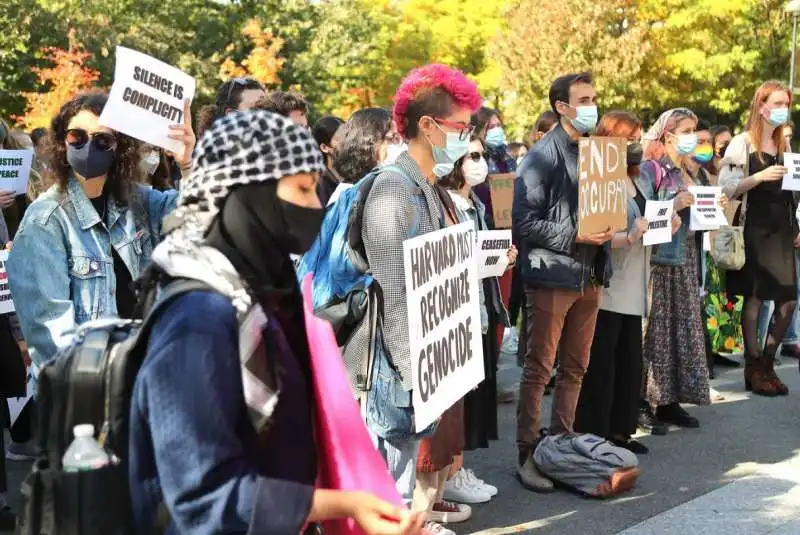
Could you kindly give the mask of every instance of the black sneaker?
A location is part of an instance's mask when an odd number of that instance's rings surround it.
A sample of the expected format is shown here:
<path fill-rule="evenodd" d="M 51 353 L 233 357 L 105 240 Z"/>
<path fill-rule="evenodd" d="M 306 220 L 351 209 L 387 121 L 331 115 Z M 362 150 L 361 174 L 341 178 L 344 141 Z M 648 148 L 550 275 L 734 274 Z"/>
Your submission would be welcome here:
<path fill-rule="evenodd" d="M 612 438 L 608 440 L 615 445 L 622 448 L 626 449 L 637 455 L 641 455 L 649 453 L 649 449 L 645 445 L 638 441 L 630 438 L 626 440 L 623 440 Z"/>
<path fill-rule="evenodd" d="M 640 407 L 637 425 L 640 429 L 652 435 L 666 435 L 668 432 L 668 426 L 659 420 L 653 413 L 649 404 L 643 403 Z"/>
<path fill-rule="evenodd" d="M 675 425 L 686 428 L 698 428 L 700 424 L 698 419 L 692 416 L 687 412 L 677 403 L 673 403 L 668 405 L 658 407 L 656 411 L 656 417 L 660 420 L 666 423 Z"/>

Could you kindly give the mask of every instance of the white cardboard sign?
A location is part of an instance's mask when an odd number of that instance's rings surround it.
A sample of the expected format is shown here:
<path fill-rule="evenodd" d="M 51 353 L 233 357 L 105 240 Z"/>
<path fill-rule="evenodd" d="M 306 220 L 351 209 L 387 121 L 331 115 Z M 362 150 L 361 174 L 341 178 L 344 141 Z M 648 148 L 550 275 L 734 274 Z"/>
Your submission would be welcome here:
<path fill-rule="evenodd" d="M 169 138 L 169 126 L 183 123 L 184 119 L 185 99 L 193 100 L 196 84 L 192 77 L 176 68 L 145 54 L 117 45 L 114 82 L 109 95 L 109 99 L 100 117 L 100 124 L 135 138 L 177 153 L 184 147 L 181 142 Z"/>
<path fill-rule="evenodd" d="M 0 191 L 13 191 L 18 195 L 26 195 L 28 182 L 33 160 L 34 152 L 28 149 L 22 150 L 0 150 Z"/>
<path fill-rule="evenodd" d="M 3 249 L 0 253 L 0 314 L 5 314 L 15 312 L 15 308 L 9 287 L 6 266 L 9 252 Z"/>
<path fill-rule="evenodd" d="M 475 230 L 471 221 L 407 240 L 403 244 L 413 388 L 412 399 L 415 415 L 416 430 L 421 431 L 437 420 L 442 414 L 484 379 L 484 371 L 480 323 L 478 266 Z"/>
<path fill-rule="evenodd" d="M 722 193 L 722 187 L 702 186 L 692 186 L 687 189 L 695 197 L 695 201 L 690 210 L 690 231 L 702 231 L 717 230 L 723 226 L 727 226 L 728 222 L 723 210 L 719 205 L 719 203 Z"/>
<path fill-rule="evenodd" d="M 643 245 L 648 246 L 672 242 L 672 227 L 671 222 L 674 206 L 672 201 L 655 201 L 647 200 L 645 210 L 645 218 L 648 222 L 648 229 L 643 236 Z"/>
<path fill-rule="evenodd" d="M 501 277 L 505 272 L 509 263 L 507 254 L 512 244 L 512 240 L 511 229 L 507 230 L 483 231 L 478 232 L 478 258 L 479 266 L 478 273 L 479 279 L 484 279 L 490 277 Z"/>

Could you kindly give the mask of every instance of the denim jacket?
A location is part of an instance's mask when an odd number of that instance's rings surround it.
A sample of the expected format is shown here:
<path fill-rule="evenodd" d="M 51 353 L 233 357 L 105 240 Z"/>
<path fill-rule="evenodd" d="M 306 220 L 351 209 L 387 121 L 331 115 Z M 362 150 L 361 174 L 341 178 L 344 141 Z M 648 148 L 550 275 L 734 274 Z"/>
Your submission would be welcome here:
<path fill-rule="evenodd" d="M 680 168 L 673 164 L 670 157 L 666 155 L 657 161 L 649 160 L 643 163 L 640 168 L 642 182 L 648 183 L 656 193 L 656 198 L 660 201 L 673 199 L 682 191 L 686 191 L 687 187 L 683 180 Z M 674 234 L 671 242 L 658 245 L 654 250 L 651 261 L 654 265 L 678 266 L 683 265 L 685 256 L 684 248 L 690 233 L 690 208 L 686 208 L 678 213 L 682 221 L 680 229 Z M 708 185 L 708 179 L 702 170 L 698 175 L 698 182 L 703 185 Z M 661 166 L 661 175 L 660 184 L 656 184 L 657 175 L 656 168 L 657 164 Z"/>
<path fill-rule="evenodd" d="M 21 326 L 28 344 L 35 371 L 43 364 L 54 357 L 58 349 L 68 343 L 74 327 L 92 319 L 117 316 L 116 284 L 112 251 L 113 246 L 135 280 L 147 264 L 153 249 L 160 239 L 162 219 L 175 207 L 177 191 L 161 192 L 137 184 L 127 207 L 109 199 L 105 226 L 78 180 L 70 178 L 66 195 L 53 186 L 28 208 L 17 233 L 8 263 L 8 278 Z"/>

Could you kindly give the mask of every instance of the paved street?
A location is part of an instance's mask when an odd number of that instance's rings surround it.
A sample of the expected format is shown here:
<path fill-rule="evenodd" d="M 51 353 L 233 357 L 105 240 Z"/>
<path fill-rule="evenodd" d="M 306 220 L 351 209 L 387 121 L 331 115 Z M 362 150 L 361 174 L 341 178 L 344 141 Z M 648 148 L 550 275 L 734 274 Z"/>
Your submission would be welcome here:
<path fill-rule="evenodd" d="M 490 504 L 475 506 L 473 520 L 453 527 L 459 535 L 520 533 L 547 534 L 633 535 L 800 535 L 800 379 L 796 362 L 787 359 L 778 371 L 791 389 L 789 397 L 770 399 L 753 397 L 743 392 L 742 370 L 722 371 L 713 384 L 728 398 L 712 406 L 690 409 L 702 422 L 699 430 L 675 430 L 665 437 L 645 437 L 641 440 L 651 448 L 651 455 L 640 457 L 642 473 L 638 486 L 631 492 L 616 499 L 604 501 L 589 500 L 563 491 L 548 495 L 539 495 L 523 490 L 514 478 L 515 405 L 500 406 L 501 440 L 485 451 L 468 454 L 467 463 L 481 477 L 499 487 L 501 494 Z M 18 488 L 28 466 L 11 461 L 11 488 Z M 507 385 L 515 384 L 519 371 L 509 363 L 501 371 L 501 382 Z M 549 414 L 549 396 L 544 412 L 545 420 Z M 12 495 L 12 503 L 17 504 L 18 496 Z"/>

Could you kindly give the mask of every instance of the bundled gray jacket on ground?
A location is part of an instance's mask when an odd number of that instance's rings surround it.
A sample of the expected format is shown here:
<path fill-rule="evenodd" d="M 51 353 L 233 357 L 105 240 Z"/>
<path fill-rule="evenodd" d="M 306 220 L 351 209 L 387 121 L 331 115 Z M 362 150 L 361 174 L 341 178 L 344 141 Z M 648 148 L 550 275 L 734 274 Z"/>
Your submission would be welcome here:
<path fill-rule="evenodd" d="M 513 229 L 520 253 L 522 276 L 526 284 L 537 287 L 570 289 L 579 291 L 591 284 L 606 285 L 611 278 L 612 270 L 608 246 L 600 247 L 584 244 L 576 244 L 578 217 L 578 145 L 560 124 L 535 146 L 522 162 L 515 185 L 512 213 Z"/>

